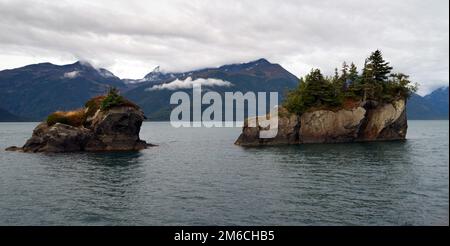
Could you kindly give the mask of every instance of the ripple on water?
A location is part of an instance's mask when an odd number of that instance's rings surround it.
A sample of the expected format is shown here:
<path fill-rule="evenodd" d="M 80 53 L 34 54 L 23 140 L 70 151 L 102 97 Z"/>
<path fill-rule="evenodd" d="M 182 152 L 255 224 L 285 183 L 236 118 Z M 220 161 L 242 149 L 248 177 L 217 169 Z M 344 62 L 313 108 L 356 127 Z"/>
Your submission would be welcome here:
<path fill-rule="evenodd" d="M 346 144 L 321 144 L 252 148 L 242 148 L 233 144 L 241 129 L 220 128 L 206 129 L 185 128 L 174 129 L 167 123 L 144 123 L 140 137 L 159 146 L 138 152 L 114 153 L 36 154 L 29 154 L 0 151 L 0 223 L 8 225 L 448 225 L 448 163 L 448 121 L 409 121 L 408 141 Z M 0 149 L 12 145 L 20 145 L 27 139 L 36 123 L 0 123 Z"/>

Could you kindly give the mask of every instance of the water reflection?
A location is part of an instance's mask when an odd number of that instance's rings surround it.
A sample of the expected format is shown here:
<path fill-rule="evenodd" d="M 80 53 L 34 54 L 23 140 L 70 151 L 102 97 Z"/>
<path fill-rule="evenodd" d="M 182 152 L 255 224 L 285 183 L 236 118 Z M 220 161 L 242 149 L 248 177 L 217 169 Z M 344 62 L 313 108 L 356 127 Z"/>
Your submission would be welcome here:
<path fill-rule="evenodd" d="M 244 150 L 249 155 L 255 155 L 270 162 L 276 163 L 280 176 L 281 183 L 277 190 L 289 191 L 289 193 L 279 193 L 281 199 L 295 207 L 296 213 L 313 217 L 320 221 L 327 221 L 327 224 L 354 224 L 348 218 L 361 218 L 360 224 L 377 224 L 381 217 L 386 224 L 398 224 L 407 223 L 412 224 L 423 223 L 420 217 L 412 218 L 393 212 L 400 207 L 421 214 L 421 209 L 415 205 L 422 203 L 426 197 L 420 195 L 421 188 L 418 179 L 422 173 L 413 165 L 414 161 L 411 156 L 414 146 L 414 141 L 396 141 L 390 142 L 353 143 L 343 144 L 313 144 L 293 146 L 286 146 L 264 147 Z"/>
<path fill-rule="evenodd" d="M 59 201 L 60 205 L 67 208 L 76 208 L 76 213 L 72 214 L 70 210 L 65 213 L 69 221 L 79 221 L 82 223 L 87 223 L 94 224 L 98 222 L 102 224 L 116 224 L 123 221 L 119 217 L 124 217 L 126 213 L 136 213 L 133 209 L 136 204 L 129 202 L 138 200 L 140 190 L 145 180 L 145 174 L 144 163 L 141 161 L 142 153 L 136 152 L 130 152 L 108 153 L 78 153 L 41 155 L 37 154 L 40 158 L 40 165 L 44 166 L 45 174 L 50 182 L 45 186 L 54 185 L 60 186 L 52 188 L 57 197 L 61 197 L 60 193 L 64 193 L 65 199 Z M 51 199 L 51 194 L 45 194 L 46 197 Z"/>
<path fill-rule="evenodd" d="M 288 157 L 288 159 L 298 158 L 298 160 L 308 160 L 314 162 L 314 160 L 318 158 L 330 157 L 329 161 L 338 162 L 337 164 L 345 164 L 347 161 L 359 156 L 369 157 L 369 160 L 364 160 L 368 163 L 373 164 L 384 164 L 403 159 L 407 162 L 410 161 L 411 144 L 407 141 L 387 141 L 383 142 L 351 143 L 329 144 L 313 144 L 293 145 L 271 146 L 264 146 L 253 148 L 242 148 L 243 151 L 249 154 L 263 155 L 268 154 L 283 157 Z M 340 163 L 343 159 L 345 163 Z"/>
<path fill-rule="evenodd" d="M 89 158 L 88 159 L 92 161 L 92 164 L 106 166 L 127 166 L 132 165 L 139 164 L 139 160 L 143 155 L 141 152 L 137 151 L 125 151 L 123 152 L 104 152 L 92 153 L 88 153 L 85 155 Z"/>

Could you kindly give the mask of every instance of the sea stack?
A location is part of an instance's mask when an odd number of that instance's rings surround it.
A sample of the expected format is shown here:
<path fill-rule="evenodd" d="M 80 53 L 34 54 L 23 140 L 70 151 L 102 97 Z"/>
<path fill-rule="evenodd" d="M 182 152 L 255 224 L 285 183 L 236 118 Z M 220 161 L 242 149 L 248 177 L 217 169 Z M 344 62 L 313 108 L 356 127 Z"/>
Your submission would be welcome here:
<path fill-rule="evenodd" d="M 301 78 L 297 87 L 288 92 L 278 115 L 271 114 L 249 119 L 245 122 L 242 133 L 234 144 L 245 146 L 271 145 L 282 144 L 333 143 L 393 140 L 405 140 L 407 131 L 406 101 L 418 89 L 417 84 L 410 81 L 408 75 L 401 73 L 391 73 L 393 68 L 383 58 L 380 50 L 375 50 L 366 60 L 361 73 L 359 73 L 355 64 L 343 62 L 341 73 L 336 67 L 334 76 L 324 76 L 319 69 L 312 69 L 310 73 Z M 268 118 L 279 121 L 277 135 L 273 138 L 261 138 L 260 134 L 262 130 L 255 122 L 263 121 Z"/>
<path fill-rule="evenodd" d="M 310 110 L 300 115 L 288 112 L 284 107 L 279 108 L 278 119 L 278 132 L 276 138 L 259 138 L 260 127 L 249 127 L 248 121 L 256 120 L 256 117 L 247 119 L 244 125 L 242 133 L 234 144 L 245 146 L 276 145 L 285 144 L 328 143 L 357 142 L 389 140 L 401 140 L 405 139 L 407 131 L 406 104 L 404 99 L 399 99 L 393 102 L 380 104 L 375 101 L 363 101 L 351 107 L 342 108 L 338 110 Z"/>
<path fill-rule="evenodd" d="M 132 151 L 144 149 L 151 145 L 140 139 L 139 134 L 142 123 L 145 118 L 144 113 L 140 110 L 138 106 L 119 95 L 117 90 L 111 90 L 108 95 L 95 97 L 87 102 L 84 108 L 72 111 L 66 112 L 59 111 L 52 114 L 43 122 L 38 125 L 34 130 L 31 138 L 25 143 L 23 147 L 17 147 L 13 146 L 6 149 L 12 151 L 35 152 L 58 152 L 97 151 Z"/>

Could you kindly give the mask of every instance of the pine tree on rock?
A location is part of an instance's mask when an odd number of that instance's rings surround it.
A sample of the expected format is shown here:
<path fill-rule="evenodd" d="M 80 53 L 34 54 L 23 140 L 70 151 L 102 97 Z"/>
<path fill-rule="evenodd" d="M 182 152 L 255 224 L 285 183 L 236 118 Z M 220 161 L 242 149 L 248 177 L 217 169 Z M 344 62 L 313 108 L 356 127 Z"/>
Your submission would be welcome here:
<path fill-rule="evenodd" d="M 359 76 L 358 71 L 356 65 L 352 62 L 350 66 L 348 78 L 352 83 L 356 81 L 357 80 Z"/>
<path fill-rule="evenodd" d="M 386 82 L 392 69 L 392 68 L 393 67 L 389 66 L 389 62 L 387 62 L 383 59 L 382 54 L 380 50 L 375 50 L 368 59 L 368 64 L 370 64 L 375 81 L 381 83 Z"/>

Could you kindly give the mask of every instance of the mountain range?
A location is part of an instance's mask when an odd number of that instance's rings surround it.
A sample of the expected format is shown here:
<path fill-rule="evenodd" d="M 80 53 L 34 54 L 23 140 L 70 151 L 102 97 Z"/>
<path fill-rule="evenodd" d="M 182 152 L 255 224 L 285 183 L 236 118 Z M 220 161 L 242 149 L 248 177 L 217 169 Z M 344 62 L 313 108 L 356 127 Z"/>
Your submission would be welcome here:
<path fill-rule="evenodd" d="M 423 97 L 416 94 L 412 95 L 408 101 L 407 110 L 407 114 L 409 119 L 427 120 L 434 119 L 449 119 L 449 87 L 442 87 Z"/>
<path fill-rule="evenodd" d="M 260 92 L 278 91 L 280 101 L 289 89 L 294 88 L 298 83 L 298 78 L 278 64 L 271 63 L 265 59 L 259 59 L 248 63 L 233 64 L 212 68 L 206 68 L 192 71 L 177 73 L 164 72 L 158 67 L 140 79 L 120 79 L 111 72 L 102 68 L 96 68 L 87 62 L 79 61 L 72 64 L 58 65 L 47 63 L 33 64 L 19 68 L 0 71 L 0 121 L 41 121 L 50 113 L 57 110 L 68 110 L 82 107 L 84 102 L 94 96 L 105 93 L 112 86 L 118 88 L 124 96 L 137 103 L 144 111 L 150 120 L 169 120 L 171 108 L 175 106 L 169 103 L 170 96 L 175 91 L 184 91 L 192 94 L 192 89 L 184 85 L 195 82 L 201 82 L 203 91 L 213 90 L 222 95 L 227 91 L 240 91 L 244 93 L 249 91 Z M 448 119 L 448 87 L 439 89 L 423 97 L 414 93 L 408 103 L 408 119 Z"/>

